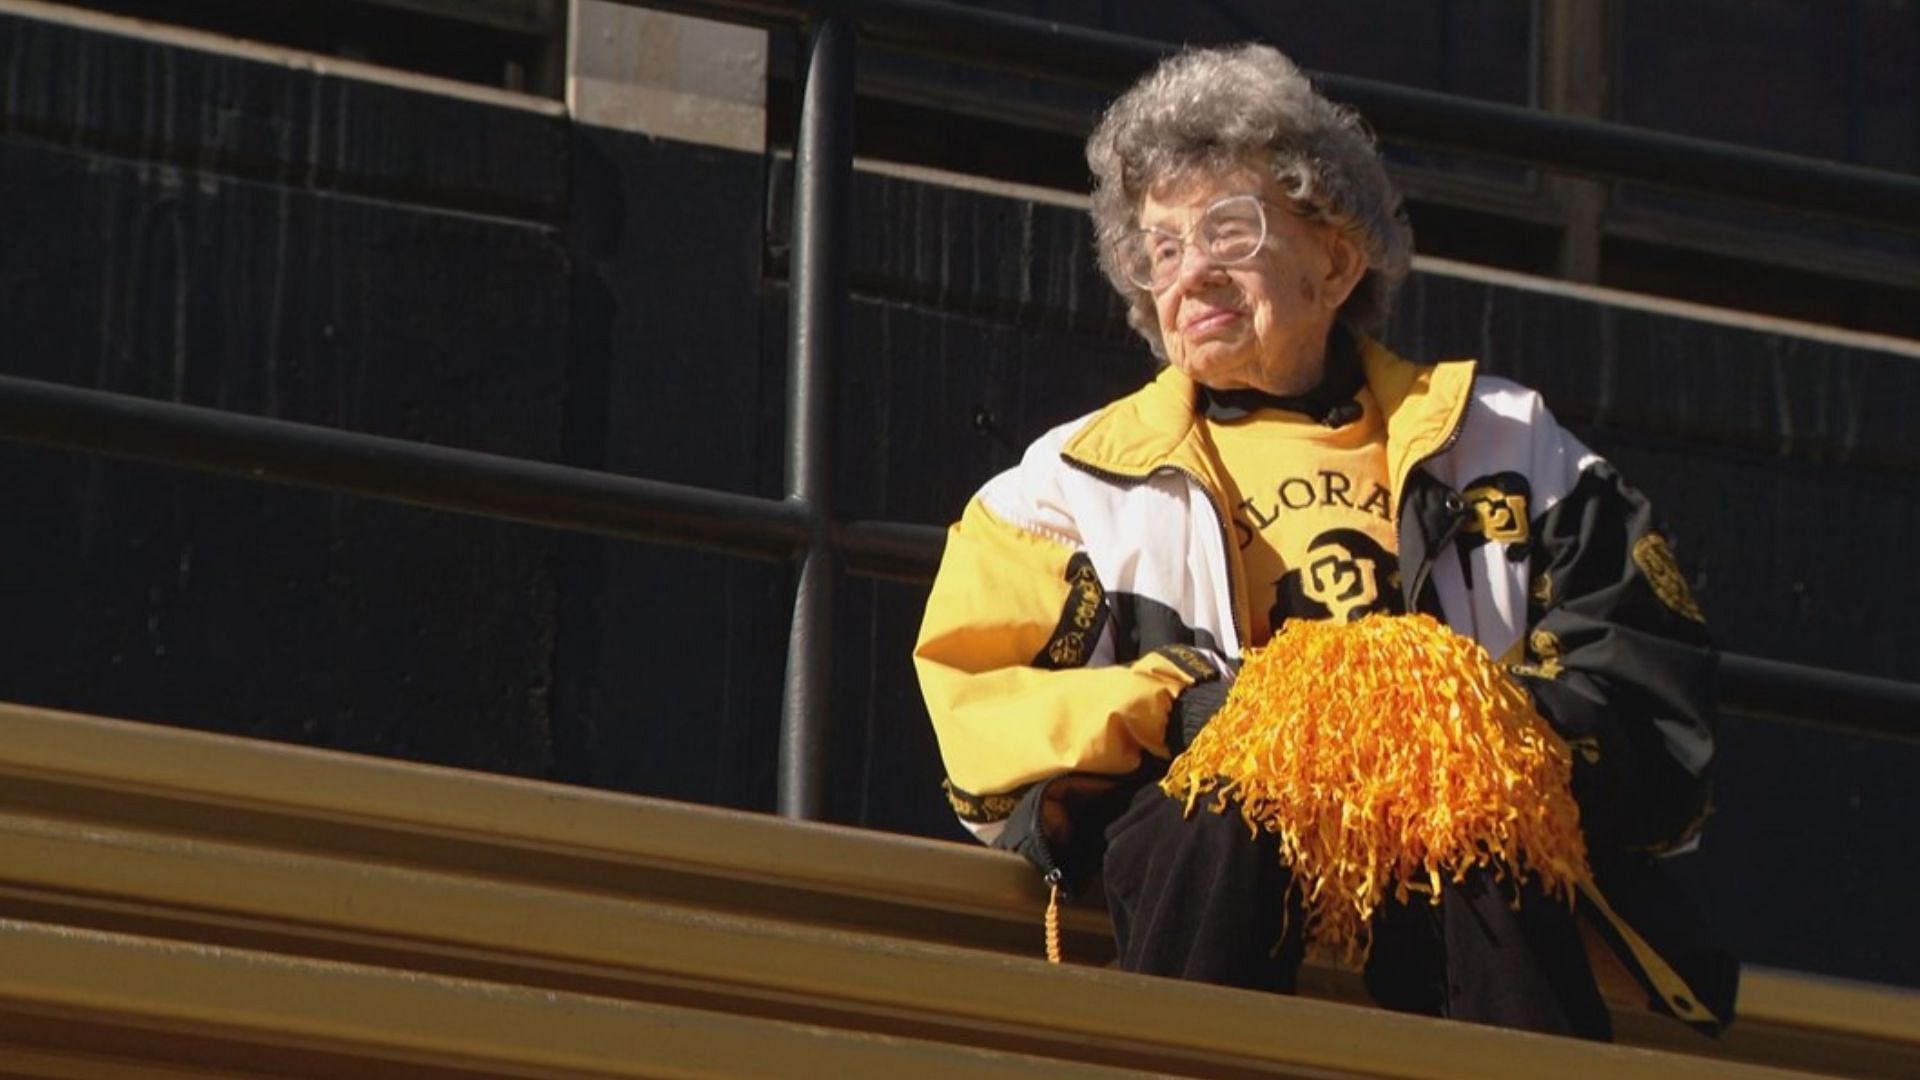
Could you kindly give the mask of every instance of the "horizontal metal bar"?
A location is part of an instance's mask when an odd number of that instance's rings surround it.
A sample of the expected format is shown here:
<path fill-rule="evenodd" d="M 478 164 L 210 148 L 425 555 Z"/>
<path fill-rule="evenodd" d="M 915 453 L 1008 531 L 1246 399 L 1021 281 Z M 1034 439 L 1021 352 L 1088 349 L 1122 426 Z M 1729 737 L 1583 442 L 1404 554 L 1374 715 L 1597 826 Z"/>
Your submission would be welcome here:
<path fill-rule="evenodd" d="M 1736 654 L 1723 654 L 1721 661 L 1721 710 L 1757 719 L 1808 724 L 1824 731 L 1844 731 L 1865 735 L 1920 740 L 1920 685 L 1906 682 Z"/>
<path fill-rule="evenodd" d="M 848 570 L 871 577 L 892 579 L 903 583 L 922 584 L 930 582 L 944 548 L 946 533 L 944 528 L 890 521 L 853 521 L 839 524 L 835 530 L 835 544 L 843 553 Z"/>
<path fill-rule="evenodd" d="M 153 399 L 0 375 L 0 439 L 121 460 L 166 466 L 629 540 L 643 541 L 773 561 L 784 560 L 811 534 L 804 508 L 795 502 L 731 493 Z M 901 523 L 855 521 L 834 525 L 830 534 L 850 573 L 909 582 L 929 581 L 945 539 L 943 529 Z"/>
<path fill-rule="evenodd" d="M 804 508 L 792 503 L 288 421 L 0 375 L 0 438 L 123 460 L 157 464 L 586 533 L 771 560 L 782 560 L 808 535 Z"/>
<path fill-rule="evenodd" d="M 1327 95 L 1357 108 L 1383 137 L 1439 149 L 1486 156 L 1546 170 L 1653 187 L 1719 202 L 1734 201 L 1801 214 L 1920 233 L 1920 177 L 1616 124 L 1576 118 L 1337 74 L 1313 73 Z M 1148 67 L 1177 48 L 1175 44 L 933 0 L 861 0 L 851 3 L 756 0 L 613 0 L 618 3 L 771 27 L 791 27 L 817 12 L 832 10 L 855 17 L 866 44 L 1051 82 L 1081 85 L 1112 93 L 1124 89 Z"/>
<path fill-rule="evenodd" d="M 586 533 L 770 560 L 784 559 L 809 536 L 805 511 L 794 503 L 625 476 L 0 375 L 0 439 L 125 460 L 162 465 Z M 1869 736 L 1920 739 L 1920 685 L 1735 654 L 1722 655 L 1722 708 L 1731 713 Z M 831 534 L 849 572 L 914 584 L 930 581 L 944 547 L 945 529 L 886 520 L 837 523 Z"/>
<path fill-rule="evenodd" d="M 1646 186 L 1719 202 L 1726 201 L 1911 232 L 1920 232 L 1920 177 L 1613 123 L 1581 119 L 1349 77 L 1328 75 L 1316 77 L 1328 96 L 1356 107 L 1382 135 L 1437 148 L 1481 154 L 1550 171 Z"/>

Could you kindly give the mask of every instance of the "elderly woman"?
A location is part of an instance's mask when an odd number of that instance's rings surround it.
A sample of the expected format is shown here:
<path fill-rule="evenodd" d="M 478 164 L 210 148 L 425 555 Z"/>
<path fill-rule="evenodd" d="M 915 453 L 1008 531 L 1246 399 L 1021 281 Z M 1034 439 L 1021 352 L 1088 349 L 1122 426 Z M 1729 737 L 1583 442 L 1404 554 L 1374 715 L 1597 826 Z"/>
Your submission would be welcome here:
<path fill-rule="evenodd" d="M 1733 972 L 1649 854 L 1689 846 L 1705 812 L 1713 746 L 1707 681 L 1714 665 L 1699 613 L 1642 496 L 1555 422 L 1535 393 L 1458 361 L 1424 366 L 1398 358 L 1372 339 L 1410 262 L 1410 233 L 1372 141 L 1355 114 L 1322 98 L 1289 60 L 1264 46 L 1176 54 L 1114 103 L 1088 142 L 1101 266 L 1129 306 L 1129 321 L 1167 366 L 1147 387 L 1039 438 L 1018 466 L 986 483 L 952 530 L 915 653 L 958 816 L 981 840 L 1026 854 L 1056 887 L 1075 888 L 1100 868 L 1123 968 L 1230 985 L 1290 991 L 1303 953 L 1289 875 L 1271 837 L 1253 835 L 1239 817 L 1185 810 L 1151 783 L 1218 709 L 1245 649 L 1265 642 L 1289 619 L 1351 620 L 1367 613 L 1430 612 L 1501 659 L 1576 753 L 1574 787 L 1598 885 L 1577 905 L 1511 901 L 1512 886 L 1482 874 L 1376 916 L 1366 976 L 1370 992 L 1388 1007 L 1602 1039 L 1611 1032 L 1579 923 L 1588 922 L 1661 1008 L 1710 1031 L 1729 1019 Z"/>

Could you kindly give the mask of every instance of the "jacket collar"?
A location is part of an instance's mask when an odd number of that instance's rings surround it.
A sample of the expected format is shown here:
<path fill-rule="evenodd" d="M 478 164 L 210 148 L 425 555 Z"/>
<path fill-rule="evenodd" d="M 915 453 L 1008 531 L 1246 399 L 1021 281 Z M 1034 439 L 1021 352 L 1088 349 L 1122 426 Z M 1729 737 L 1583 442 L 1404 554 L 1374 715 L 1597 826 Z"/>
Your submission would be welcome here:
<path fill-rule="evenodd" d="M 1064 444 L 1061 453 L 1068 462 L 1098 473 L 1137 481 L 1167 466 L 1184 470 L 1202 479 L 1216 492 L 1222 488 L 1198 430 L 1195 383 L 1170 364 L 1147 386 L 1106 406 Z M 1397 508 L 1404 483 L 1414 467 L 1448 445 L 1464 420 L 1476 366 L 1472 359 L 1419 365 L 1404 360 L 1370 338 L 1356 334 L 1366 382 L 1385 419 L 1392 501 Z"/>

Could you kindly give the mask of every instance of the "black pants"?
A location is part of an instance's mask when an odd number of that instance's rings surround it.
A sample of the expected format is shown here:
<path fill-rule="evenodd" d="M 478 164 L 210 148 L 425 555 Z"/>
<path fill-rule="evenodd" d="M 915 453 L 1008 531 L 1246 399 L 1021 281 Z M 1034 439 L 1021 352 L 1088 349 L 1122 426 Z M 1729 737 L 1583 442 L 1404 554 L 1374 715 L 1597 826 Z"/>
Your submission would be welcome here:
<path fill-rule="evenodd" d="M 1108 828 L 1104 884 L 1124 970 L 1276 992 L 1292 992 L 1303 955 L 1303 914 L 1288 896 L 1291 874 L 1279 859 L 1276 840 L 1263 832 L 1256 837 L 1234 809 L 1222 815 L 1201 807 L 1188 819 L 1181 804 L 1148 783 L 1136 793 L 1125 813 Z M 1610 1040 L 1611 1020 L 1596 986 L 1571 910 L 1529 888 L 1517 910 L 1510 905 L 1511 885 L 1479 872 L 1445 891 L 1437 907 L 1421 896 L 1404 905 L 1390 903 L 1376 914 L 1364 981 L 1377 1003 L 1389 1008 L 1513 1028 Z"/>

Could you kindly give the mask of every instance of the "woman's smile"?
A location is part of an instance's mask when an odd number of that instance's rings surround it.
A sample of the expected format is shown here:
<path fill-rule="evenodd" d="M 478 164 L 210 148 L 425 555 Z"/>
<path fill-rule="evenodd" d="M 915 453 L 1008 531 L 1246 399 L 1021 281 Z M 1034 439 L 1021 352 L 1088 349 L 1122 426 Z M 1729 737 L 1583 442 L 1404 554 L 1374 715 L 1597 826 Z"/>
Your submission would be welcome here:
<path fill-rule="evenodd" d="M 1183 320 L 1180 328 L 1183 335 L 1191 341 L 1205 340 L 1235 329 L 1243 318 L 1243 312 L 1230 308 L 1204 307 L 1186 316 Z"/>

